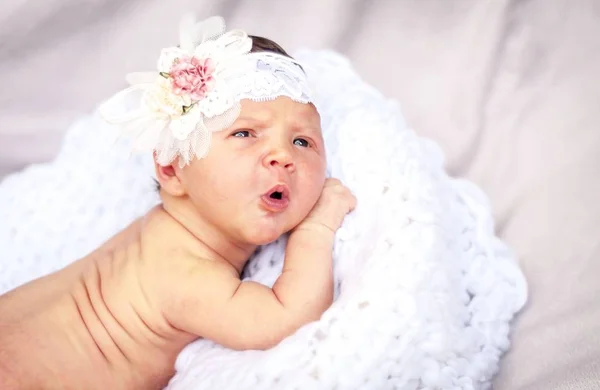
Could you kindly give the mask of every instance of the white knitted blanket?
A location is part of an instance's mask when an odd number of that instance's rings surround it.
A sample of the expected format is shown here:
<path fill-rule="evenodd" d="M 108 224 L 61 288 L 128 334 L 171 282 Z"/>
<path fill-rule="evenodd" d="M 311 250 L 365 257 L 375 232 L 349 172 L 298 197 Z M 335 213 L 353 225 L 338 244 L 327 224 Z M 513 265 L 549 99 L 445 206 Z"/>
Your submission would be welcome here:
<path fill-rule="evenodd" d="M 442 153 L 434 143 L 419 138 L 406 125 L 398 106 L 361 81 L 345 59 L 331 52 L 300 52 L 297 57 L 304 63 L 315 86 L 328 152 L 330 174 L 341 179 L 356 194 L 358 205 L 338 233 L 335 247 L 337 299 L 320 321 L 307 325 L 270 351 L 231 351 L 204 340 L 191 343 L 180 355 L 176 364 L 177 372 L 167 388 L 174 390 L 205 389 L 488 389 L 502 354 L 509 348 L 509 322 L 526 301 L 526 284 L 511 252 L 495 235 L 487 198 L 471 183 L 449 178 L 443 169 Z M 158 201 L 153 188 L 150 156 L 128 156 L 128 145 L 123 142 L 114 143 L 114 130 L 101 123 L 97 117 L 85 117 L 68 130 L 61 153 L 52 163 L 33 166 L 4 180 L 0 185 L 0 292 L 57 269 L 87 253 Z M 272 285 L 282 267 L 285 238 L 261 249 L 247 270 L 250 278 Z"/>

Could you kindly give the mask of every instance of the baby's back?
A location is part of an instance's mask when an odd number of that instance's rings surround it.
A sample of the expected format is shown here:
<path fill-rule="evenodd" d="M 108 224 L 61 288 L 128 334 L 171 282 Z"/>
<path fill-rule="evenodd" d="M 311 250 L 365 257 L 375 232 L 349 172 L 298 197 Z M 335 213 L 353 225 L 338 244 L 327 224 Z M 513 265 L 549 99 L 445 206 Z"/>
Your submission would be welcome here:
<path fill-rule="evenodd" d="M 137 221 L 90 255 L 57 272 L 20 287 L 0 297 L 0 388 L 4 390 L 13 389 L 115 389 L 162 388 L 173 374 L 175 358 L 180 350 L 196 337 L 173 328 L 164 317 L 158 302 L 163 284 L 160 280 L 162 265 L 154 263 L 151 239 L 144 234 L 141 220 Z"/>

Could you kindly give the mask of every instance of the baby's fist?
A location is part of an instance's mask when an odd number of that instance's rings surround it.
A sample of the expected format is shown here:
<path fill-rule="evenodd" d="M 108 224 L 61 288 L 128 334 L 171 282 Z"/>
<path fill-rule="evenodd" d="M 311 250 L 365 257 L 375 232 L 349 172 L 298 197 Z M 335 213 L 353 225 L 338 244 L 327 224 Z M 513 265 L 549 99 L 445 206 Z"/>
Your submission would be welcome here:
<path fill-rule="evenodd" d="M 349 189 L 342 184 L 338 179 L 331 178 L 326 180 L 320 197 L 313 209 L 305 219 L 298 227 L 303 229 L 305 228 L 324 227 L 334 232 L 338 230 L 347 214 L 356 208 L 356 199 Z"/>

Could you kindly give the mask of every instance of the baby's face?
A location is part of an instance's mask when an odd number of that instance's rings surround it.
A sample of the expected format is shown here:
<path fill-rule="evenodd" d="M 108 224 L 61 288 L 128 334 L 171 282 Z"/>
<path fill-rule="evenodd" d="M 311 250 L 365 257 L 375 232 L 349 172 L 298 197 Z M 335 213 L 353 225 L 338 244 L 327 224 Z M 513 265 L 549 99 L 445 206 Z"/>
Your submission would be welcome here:
<path fill-rule="evenodd" d="M 313 105 L 298 103 L 286 97 L 281 97 L 275 100 L 264 102 L 242 101 L 241 115 L 230 128 L 213 134 L 209 153 L 205 158 L 194 161 L 181 171 L 181 179 L 187 190 L 190 199 L 202 217 L 218 229 L 243 243 L 262 245 L 277 239 L 280 235 L 292 229 L 306 217 L 320 196 L 325 180 L 326 160 L 319 115 Z"/>

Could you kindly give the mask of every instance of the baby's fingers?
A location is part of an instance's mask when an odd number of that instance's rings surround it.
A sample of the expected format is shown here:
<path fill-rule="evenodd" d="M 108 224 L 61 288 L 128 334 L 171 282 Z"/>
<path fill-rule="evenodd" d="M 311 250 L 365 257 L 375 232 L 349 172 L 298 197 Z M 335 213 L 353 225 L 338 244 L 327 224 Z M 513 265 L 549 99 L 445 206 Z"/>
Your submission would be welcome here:
<path fill-rule="evenodd" d="M 355 196 L 351 193 L 350 194 L 350 210 L 352 211 L 356 208 L 357 202 L 357 200 Z"/>
<path fill-rule="evenodd" d="M 347 203 L 349 207 L 349 212 L 353 211 L 356 207 L 357 203 L 357 200 L 355 196 L 349 191 L 348 190 Z"/>
<path fill-rule="evenodd" d="M 339 186 L 343 186 L 342 182 L 338 179 L 336 178 L 327 178 L 325 182 L 324 187 L 330 187 Z"/>

